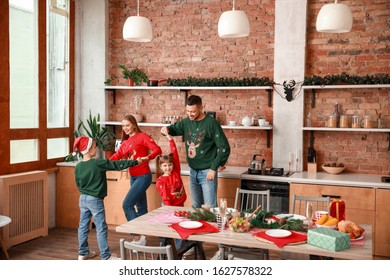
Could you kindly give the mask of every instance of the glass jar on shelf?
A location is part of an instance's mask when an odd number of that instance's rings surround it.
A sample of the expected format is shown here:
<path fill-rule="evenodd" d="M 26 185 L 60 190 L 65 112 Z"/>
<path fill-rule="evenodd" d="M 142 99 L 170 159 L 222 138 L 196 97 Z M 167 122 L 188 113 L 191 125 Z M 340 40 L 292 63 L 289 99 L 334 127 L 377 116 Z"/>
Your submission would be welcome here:
<path fill-rule="evenodd" d="M 335 115 L 333 114 L 332 113 L 329 117 L 328 122 L 328 127 L 332 128 L 336 128 L 337 126 L 337 120 Z"/>
<path fill-rule="evenodd" d="M 355 114 L 352 117 L 352 128 L 360 128 L 360 120 L 359 115 Z"/>
<path fill-rule="evenodd" d="M 348 116 L 346 115 L 341 115 L 340 118 L 340 128 L 347 128 L 349 127 L 348 120 Z"/>
<path fill-rule="evenodd" d="M 363 118 L 363 127 L 366 128 L 372 128 L 372 120 L 370 115 L 368 114 L 366 114 Z"/>

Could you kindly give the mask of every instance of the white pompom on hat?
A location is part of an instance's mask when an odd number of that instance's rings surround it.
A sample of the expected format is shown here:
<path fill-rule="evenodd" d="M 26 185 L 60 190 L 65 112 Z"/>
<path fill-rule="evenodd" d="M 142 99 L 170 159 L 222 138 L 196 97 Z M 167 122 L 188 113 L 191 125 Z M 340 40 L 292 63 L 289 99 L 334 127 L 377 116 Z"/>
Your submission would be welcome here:
<path fill-rule="evenodd" d="M 77 149 L 80 153 L 84 155 L 87 154 L 92 145 L 93 139 L 89 137 L 85 136 L 81 136 L 81 137 L 76 138 L 74 144 L 74 149 Z"/>

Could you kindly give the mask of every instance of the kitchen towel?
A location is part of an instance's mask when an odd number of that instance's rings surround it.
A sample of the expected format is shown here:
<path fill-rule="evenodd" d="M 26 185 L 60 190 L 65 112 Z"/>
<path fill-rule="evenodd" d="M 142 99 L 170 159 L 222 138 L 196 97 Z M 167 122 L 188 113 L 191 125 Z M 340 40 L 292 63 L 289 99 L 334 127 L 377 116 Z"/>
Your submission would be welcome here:
<path fill-rule="evenodd" d="M 184 228 L 179 225 L 179 223 L 176 223 L 169 226 L 170 227 L 174 230 L 180 235 L 181 239 L 185 239 L 189 236 L 193 234 L 212 233 L 214 233 L 219 232 L 218 228 L 217 228 L 214 226 L 205 221 L 201 220 L 197 222 L 203 223 L 202 224 L 202 226 L 198 228 L 190 229 Z"/>
<path fill-rule="evenodd" d="M 273 243 L 280 248 L 286 245 L 296 243 L 301 243 L 306 241 L 308 236 L 304 234 L 300 234 L 293 231 L 291 231 L 291 235 L 286 237 L 280 238 L 270 237 L 272 236 L 267 235 L 265 231 L 263 232 L 258 232 L 254 234 L 255 237 L 259 237 L 259 238 L 267 240 Z"/>

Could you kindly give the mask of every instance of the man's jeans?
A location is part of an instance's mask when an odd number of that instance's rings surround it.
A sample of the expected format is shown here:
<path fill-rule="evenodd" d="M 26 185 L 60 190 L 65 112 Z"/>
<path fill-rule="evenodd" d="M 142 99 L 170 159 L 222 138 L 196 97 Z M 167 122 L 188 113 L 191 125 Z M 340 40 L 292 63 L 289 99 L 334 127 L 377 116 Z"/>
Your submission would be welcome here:
<path fill-rule="evenodd" d="M 207 204 L 211 207 L 217 207 L 217 198 L 218 176 L 218 171 L 215 172 L 215 177 L 213 181 L 207 181 L 206 178 L 207 174 L 210 169 L 201 170 L 197 170 L 190 168 L 190 188 L 191 202 L 193 207 L 199 208 L 203 204 Z"/>

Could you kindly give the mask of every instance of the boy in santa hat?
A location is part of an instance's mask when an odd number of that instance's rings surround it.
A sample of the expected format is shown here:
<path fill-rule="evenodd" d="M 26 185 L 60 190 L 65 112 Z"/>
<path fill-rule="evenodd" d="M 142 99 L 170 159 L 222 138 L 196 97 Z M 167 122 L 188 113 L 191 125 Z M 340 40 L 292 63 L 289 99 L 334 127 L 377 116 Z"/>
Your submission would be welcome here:
<path fill-rule="evenodd" d="M 80 193 L 79 203 L 80 213 L 80 219 L 78 231 L 78 238 L 79 246 L 78 251 L 79 255 L 78 260 L 84 260 L 95 257 L 97 254 L 89 249 L 88 238 L 89 228 L 92 216 L 93 216 L 96 229 L 97 238 L 101 259 L 106 260 L 111 260 L 120 259 L 111 255 L 107 240 L 108 227 L 106 223 L 105 214 L 104 199 L 107 195 L 107 186 L 106 171 L 111 170 L 122 170 L 146 161 L 143 157 L 136 160 L 124 160 L 112 161 L 104 159 L 94 159 L 97 150 L 96 141 L 89 137 L 83 136 L 77 138 L 74 143 L 74 148 L 80 152 L 83 156 L 83 160 L 76 165 L 75 170 L 75 174 L 76 184 Z"/>

